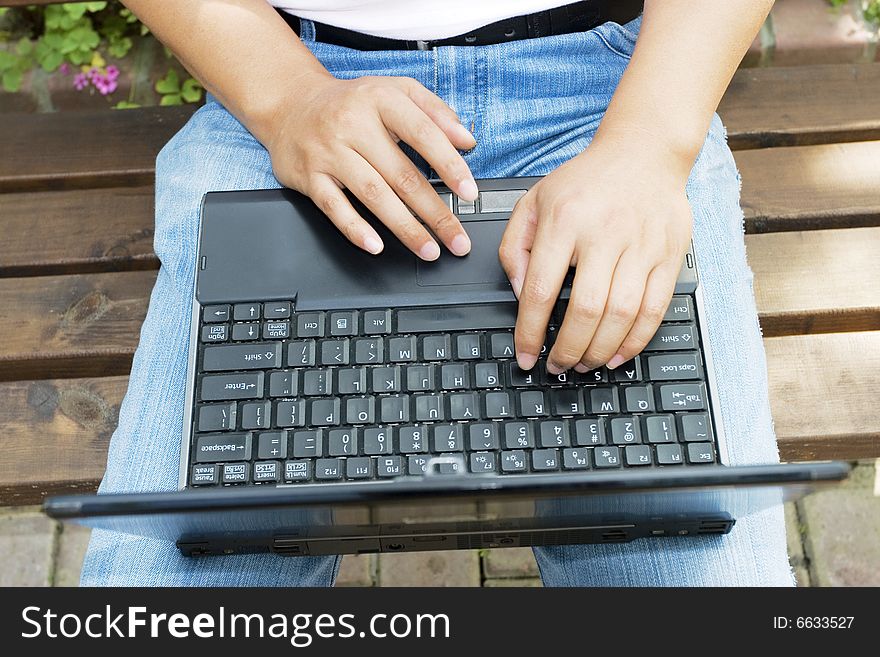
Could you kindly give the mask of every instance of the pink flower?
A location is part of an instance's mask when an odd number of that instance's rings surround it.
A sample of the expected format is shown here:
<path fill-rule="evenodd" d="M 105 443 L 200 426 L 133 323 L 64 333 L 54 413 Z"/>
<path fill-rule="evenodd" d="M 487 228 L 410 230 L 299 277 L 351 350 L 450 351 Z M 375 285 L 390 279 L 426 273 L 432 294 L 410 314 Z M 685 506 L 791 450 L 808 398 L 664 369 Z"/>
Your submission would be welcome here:
<path fill-rule="evenodd" d="M 88 78 L 94 82 L 95 78 L 100 75 L 100 74 L 97 68 L 94 67 L 89 70 L 88 74 Z"/>
<path fill-rule="evenodd" d="M 120 73 L 118 68 L 113 65 L 109 65 L 106 70 L 106 75 L 108 79 L 112 81 L 117 79 Z"/>
<path fill-rule="evenodd" d="M 107 76 L 98 75 L 93 78 L 93 83 L 100 93 L 105 96 L 116 90 L 117 86 L 117 82 L 108 78 Z"/>
<path fill-rule="evenodd" d="M 63 75 L 67 75 L 70 73 L 71 69 L 68 63 L 64 62 L 60 65 L 59 70 Z"/>
<path fill-rule="evenodd" d="M 73 84 L 75 89 L 79 91 L 85 88 L 88 84 L 88 79 L 84 73 L 79 73 L 74 77 Z"/>

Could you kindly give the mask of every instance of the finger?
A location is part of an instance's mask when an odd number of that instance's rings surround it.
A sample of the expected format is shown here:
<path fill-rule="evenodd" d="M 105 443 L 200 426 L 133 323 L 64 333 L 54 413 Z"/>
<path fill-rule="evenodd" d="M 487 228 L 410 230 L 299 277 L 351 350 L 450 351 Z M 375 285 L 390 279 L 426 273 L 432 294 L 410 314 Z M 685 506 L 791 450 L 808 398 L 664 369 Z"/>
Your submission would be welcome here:
<path fill-rule="evenodd" d="M 614 271 L 607 302 L 601 319 L 591 342 L 581 360 L 588 368 L 593 369 L 608 362 L 616 352 L 634 324 L 637 315 L 643 299 L 647 277 L 649 271 L 635 251 L 627 250 L 621 256 Z"/>
<path fill-rule="evenodd" d="M 552 228 L 547 229 L 549 222 L 538 228 L 524 279 L 521 293 L 515 331 L 515 343 L 517 360 L 520 367 L 527 370 L 533 367 L 543 346 L 548 321 L 557 299 L 571 260 L 571 246 L 557 237 L 559 233 Z"/>
<path fill-rule="evenodd" d="M 312 182 L 308 191 L 311 199 L 350 242 L 375 255 L 383 251 L 384 245 L 380 237 L 369 223 L 358 214 L 338 185 L 328 175 L 318 175 Z"/>
<path fill-rule="evenodd" d="M 453 254 L 461 256 L 465 255 L 470 251 L 471 245 L 470 239 L 456 216 L 410 160 L 393 141 L 385 137 L 377 137 L 358 151 L 383 177 L 395 192 L 415 214 L 425 222 Z"/>
<path fill-rule="evenodd" d="M 655 334 L 668 308 L 673 293 L 680 268 L 674 265 L 664 264 L 656 266 L 649 275 L 646 285 L 644 295 L 639 313 L 629 333 L 613 357 L 609 360 L 608 365 L 612 369 L 631 359 L 642 351 Z"/>
<path fill-rule="evenodd" d="M 473 135 L 461 122 L 457 114 L 440 98 L 415 80 L 411 80 L 405 87 L 407 93 L 414 103 L 428 115 L 447 136 L 454 146 L 461 150 L 471 150 L 476 144 L 476 140 Z"/>
<path fill-rule="evenodd" d="M 578 257 L 570 298 L 564 318 L 553 347 L 548 357 L 547 370 L 552 374 L 558 374 L 577 365 L 589 346 L 601 321 L 608 298 L 613 275 L 620 254 L 593 247 Z"/>
<path fill-rule="evenodd" d="M 380 108 L 385 127 L 418 152 L 434 170 L 450 189 L 466 200 L 475 200 L 478 195 L 478 189 L 469 168 L 462 157 L 441 129 L 417 106 L 412 102 L 393 102 L 390 98 Z"/>
<path fill-rule="evenodd" d="M 507 275 L 516 297 L 520 297 L 523 284 L 537 228 L 537 218 L 534 199 L 536 195 L 530 191 L 517 202 L 512 212 L 505 229 L 499 249 L 499 259 L 502 266 Z"/>
<path fill-rule="evenodd" d="M 375 169 L 355 151 L 348 150 L 339 158 L 340 174 L 333 174 L 347 188 L 411 251 L 424 260 L 436 260 L 440 254 L 439 246 L 424 227 L 407 209 L 404 204 Z"/>

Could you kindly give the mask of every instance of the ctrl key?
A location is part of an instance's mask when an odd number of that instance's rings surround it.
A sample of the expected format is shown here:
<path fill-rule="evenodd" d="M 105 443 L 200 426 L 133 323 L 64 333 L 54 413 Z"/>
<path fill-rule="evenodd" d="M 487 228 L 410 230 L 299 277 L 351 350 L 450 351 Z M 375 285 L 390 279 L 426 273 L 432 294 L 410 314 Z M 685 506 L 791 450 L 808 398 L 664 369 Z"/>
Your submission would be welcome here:
<path fill-rule="evenodd" d="M 195 465 L 192 470 L 191 480 L 190 481 L 192 486 L 199 486 L 216 485 L 218 482 L 218 466 L 214 464 L 210 464 L 208 465 Z"/>

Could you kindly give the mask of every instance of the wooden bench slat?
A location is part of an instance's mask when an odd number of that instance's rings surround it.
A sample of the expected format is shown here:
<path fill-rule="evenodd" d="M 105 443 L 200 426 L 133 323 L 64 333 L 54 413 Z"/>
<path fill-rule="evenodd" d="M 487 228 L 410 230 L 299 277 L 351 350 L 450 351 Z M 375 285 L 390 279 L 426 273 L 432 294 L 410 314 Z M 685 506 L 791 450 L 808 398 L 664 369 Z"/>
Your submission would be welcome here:
<path fill-rule="evenodd" d="M 880 326 L 880 227 L 746 235 L 747 256 L 755 277 L 755 295 L 765 336 L 772 336 L 829 332 L 879 330 Z"/>
<path fill-rule="evenodd" d="M 868 63 L 740 69 L 735 75 L 717 111 L 727 125 L 731 147 L 735 149 L 756 148 L 870 140 L 880 138 L 880 64 Z"/>
<path fill-rule="evenodd" d="M 872 458 L 880 457 L 880 421 L 876 412 L 876 391 L 880 389 L 880 331 L 854 333 L 766 338 L 771 402 L 782 459 L 787 461 Z M 115 426 L 118 409 L 127 384 L 127 376 L 103 378 L 0 382 L 0 426 L 4 427 L 0 466 L 0 505 L 38 503 L 44 495 L 95 490 L 105 468 L 107 443 Z M 39 436 L 39 449 L 34 445 Z"/>
<path fill-rule="evenodd" d="M 740 151 L 734 153 L 742 178 L 742 203 L 748 232 L 766 232 L 880 225 L 880 141 Z"/>
<path fill-rule="evenodd" d="M 3 236 L 0 242 L 0 277 L 78 273 L 132 269 L 158 269 L 158 261 L 153 251 L 153 186 L 129 187 L 124 187 L 52 192 L 14 193 L 0 196 Z"/>
<path fill-rule="evenodd" d="M 139 330 L 147 309 L 149 294 L 156 277 L 156 271 L 92 274 L 69 276 L 0 279 L 0 329 L 4 337 L 0 345 L 0 380 L 127 374 L 139 335 Z"/>

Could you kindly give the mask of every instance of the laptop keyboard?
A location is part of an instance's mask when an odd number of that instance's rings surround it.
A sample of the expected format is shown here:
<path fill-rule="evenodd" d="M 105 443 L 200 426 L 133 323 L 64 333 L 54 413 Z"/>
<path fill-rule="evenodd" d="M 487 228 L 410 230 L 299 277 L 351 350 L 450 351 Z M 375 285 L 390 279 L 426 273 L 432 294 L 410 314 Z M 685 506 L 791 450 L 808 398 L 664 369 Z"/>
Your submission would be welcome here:
<path fill-rule="evenodd" d="M 200 323 L 189 486 L 352 482 L 410 476 L 473 474 L 496 476 L 621 468 L 684 467 L 717 462 L 693 300 L 690 295 L 675 295 L 660 329 L 643 353 L 612 371 L 602 368 L 583 374 L 570 371 L 556 377 L 547 373 L 542 358 L 531 372 L 516 367 L 513 340 L 516 304 L 502 304 L 327 312 L 296 312 L 288 300 L 204 306 Z M 547 355 L 566 307 L 558 303 L 542 354 Z"/>

